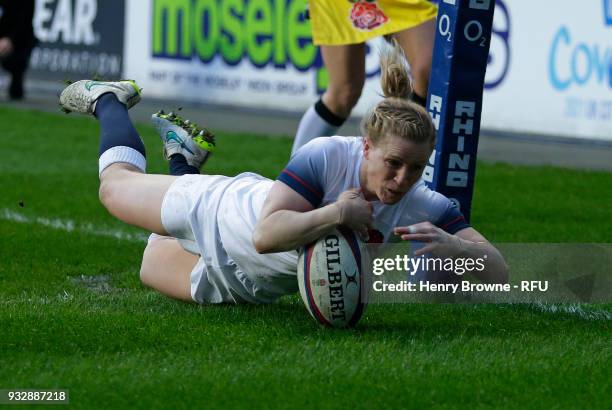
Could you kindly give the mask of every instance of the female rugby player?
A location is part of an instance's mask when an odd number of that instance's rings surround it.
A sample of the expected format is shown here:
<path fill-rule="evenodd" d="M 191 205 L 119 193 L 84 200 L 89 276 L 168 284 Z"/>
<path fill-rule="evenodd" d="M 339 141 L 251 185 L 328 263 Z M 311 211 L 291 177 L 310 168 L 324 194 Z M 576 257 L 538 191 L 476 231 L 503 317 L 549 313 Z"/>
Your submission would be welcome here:
<path fill-rule="evenodd" d="M 293 153 L 313 138 L 333 135 L 349 116 L 360 97 L 365 80 L 366 41 L 379 36 L 391 37 L 400 44 L 409 62 L 413 81 L 413 93 L 409 96 L 413 101 L 425 107 L 430 73 L 435 31 L 435 19 L 437 15 L 437 7 L 428 0 L 343 0 L 336 1 L 317 0 L 309 0 L 309 11 L 314 45 L 320 46 L 322 58 L 329 77 L 329 82 L 326 90 L 318 101 L 306 111 L 300 122 L 293 145 Z"/>
<path fill-rule="evenodd" d="M 405 98 L 412 92 L 400 49 L 381 54 L 383 98 L 362 121 L 363 137 L 318 138 L 303 147 L 293 156 L 276 181 L 248 172 L 234 177 L 188 174 L 181 176 L 145 174 L 145 152 L 143 144 L 130 121 L 127 110 L 140 100 L 140 92 L 134 81 L 102 82 L 82 80 L 67 87 L 60 96 L 60 103 L 66 110 L 94 114 L 101 124 L 99 169 L 101 202 L 109 212 L 124 222 L 153 232 L 143 256 L 141 278 L 145 284 L 171 297 L 201 303 L 272 302 L 280 296 L 297 291 L 297 248 L 319 238 L 339 225 L 349 226 L 365 239 L 381 241 L 408 240 L 426 243 L 418 252 L 476 258 L 488 253 L 487 267 L 477 276 L 485 282 L 503 282 L 507 280 L 505 263 L 499 252 L 480 234 L 467 224 L 457 207 L 446 197 L 427 188 L 420 178 L 434 145 L 434 128 L 426 110 Z M 210 141 L 194 139 L 186 128 L 174 124 L 167 115 L 155 114 L 152 119 L 162 138 L 172 171 L 196 172 L 207 157 Z"/>

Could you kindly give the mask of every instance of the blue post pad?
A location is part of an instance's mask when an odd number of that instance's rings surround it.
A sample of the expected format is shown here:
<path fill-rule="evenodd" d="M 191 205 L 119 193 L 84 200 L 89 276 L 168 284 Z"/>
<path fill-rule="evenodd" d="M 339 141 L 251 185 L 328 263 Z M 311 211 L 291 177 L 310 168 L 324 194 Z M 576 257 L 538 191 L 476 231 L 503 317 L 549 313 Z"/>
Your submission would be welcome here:
<path fill-rule="evenodd" d="M 430 187 L 455 201 L 466 218 L 469 222 L 476 167 L 476 161 L 485 75 L 492 31 L 492 27 L 495 4 L 494 0 L 440 0 L 439 7 L 427 106 L 437 131 L 436 147 L 423 174 L 423 178 Z"/>

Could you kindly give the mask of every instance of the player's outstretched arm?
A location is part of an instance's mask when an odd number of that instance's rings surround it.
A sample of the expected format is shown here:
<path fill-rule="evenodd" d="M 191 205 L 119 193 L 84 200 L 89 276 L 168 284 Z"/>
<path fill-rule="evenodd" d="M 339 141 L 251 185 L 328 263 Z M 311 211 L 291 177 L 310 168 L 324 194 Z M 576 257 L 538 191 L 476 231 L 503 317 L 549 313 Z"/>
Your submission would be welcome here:
<path fill-rule="evenodd" d="M 265 202 L 258 222 L 253 233 L 252 239 L 254 247 L 260 253 L 269 253 L 293 250 L 318 239 L 339 225 L 345 225 L 359 232 L 367 232 L 367 227 L 372 217 L 372 210 L 371 205 L 352 190 L 342 194 L 337 202 L 315 209 L 306 199 L 282 182 L 276 181 L 271 189 Z"/>
<path fill-rule="evenodd" d="M 493 283 L 508 283 L 508 268 L 502 255 L 483 235 L 471 227 L 463 229 L 453 235 L 448 233 L 429 222 L 423 222 L 408 226 L 395 228 L 394 233 L 403 239 L 423 242 L 426 246 L 414 252 L 416 256 L 430 253 L 435 256 L 459 258 L 471 258 L 476 259 L 488 255 L 484 271 L 473 271 L 474 276 L 484 282 Z"/>

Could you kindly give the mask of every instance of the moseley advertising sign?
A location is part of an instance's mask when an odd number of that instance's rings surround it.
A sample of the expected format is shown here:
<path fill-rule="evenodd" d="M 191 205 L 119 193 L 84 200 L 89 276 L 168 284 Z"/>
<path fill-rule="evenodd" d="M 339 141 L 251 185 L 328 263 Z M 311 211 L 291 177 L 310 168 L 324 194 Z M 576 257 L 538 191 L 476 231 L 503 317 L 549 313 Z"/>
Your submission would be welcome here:
<path fill-rule="evenodd" d="M 124 77 L 136 78 L 150 96 L 191 101 L 274 108 L 281 110 L 302 111 L 312 104 L 325 87 L 328 79 L 319 54 L 311 42 L 310 23 L 304 18 L 305 0 L 131 0 L 126 2 L 126 26 L 124 64 Z M 570 1 L 542 2 L 497 0 L 485 84 L 482 123 L 483 128 L 510 131 L 612 140 L 612 0 Z M 385 42 L 377 40 L 368 44 L 367 70 L 368 78 L 362 97 L 354 113 L 360 115 L 379 98 L 377 49 Z"/>

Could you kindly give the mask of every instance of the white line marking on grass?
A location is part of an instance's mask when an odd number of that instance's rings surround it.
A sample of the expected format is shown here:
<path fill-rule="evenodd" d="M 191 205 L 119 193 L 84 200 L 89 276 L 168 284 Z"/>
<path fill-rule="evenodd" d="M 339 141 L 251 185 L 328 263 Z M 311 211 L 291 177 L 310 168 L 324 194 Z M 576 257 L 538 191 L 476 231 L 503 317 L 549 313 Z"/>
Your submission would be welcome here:
<path fill-rule="evenodd" d="M 563 313 L 577 316 L 586 320 L 602 320 L 607 321 L 612 320 L 612 313 L 607 310 L 583 308 L 580 304 L 569 304 L 565 305 L 561 304 L 554 304 L 534 303 L 532 306 L 536 309 L 544 312 L 553 313 Z"/>
<path fill-rule="evenodd" d="M 121 240 L 136 242 L 146 242 L 149 235 L 142 233 L 133 233 L 96 226 L 90 223 L 82 224 L 77 224 L 75 221 L 67 219 L 52 219 L 41 217 L 30 217 L 25 215 L 5 208 L 0 211 L 0 219 L 27 224 L 40 225 L 51 228 L 68 232 L 80 232 L 95 236 L 110 237 Z"/>

